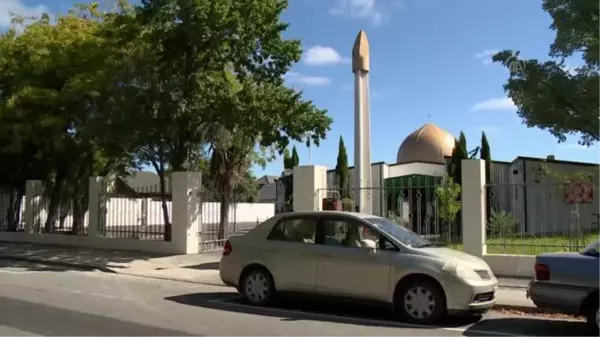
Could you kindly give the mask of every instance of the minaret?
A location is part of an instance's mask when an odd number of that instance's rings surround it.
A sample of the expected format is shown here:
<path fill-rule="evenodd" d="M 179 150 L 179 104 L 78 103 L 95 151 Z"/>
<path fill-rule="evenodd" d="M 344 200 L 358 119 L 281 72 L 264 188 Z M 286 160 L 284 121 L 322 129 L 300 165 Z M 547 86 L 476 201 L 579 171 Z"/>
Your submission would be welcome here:
<path fill-rule="evenodd" d="M 369 45 L 366 34 L 362 29 L 358 34 L 353 47 L 352 56 L 352 70 L 354 74 L 354 92 L 355 118 L 354 129 L 355 133 L 354 140 L 354 184 L 355 192 L 354 197 L 356 206 L 360 212 L 371 213 L 371 208 L 372 202 L 371 198 L 372 192 L 369 188 L 371 187 L 370 129 L 370 109 L 369 86 L 369 72 L 370 68 L 369 55 Z"/>

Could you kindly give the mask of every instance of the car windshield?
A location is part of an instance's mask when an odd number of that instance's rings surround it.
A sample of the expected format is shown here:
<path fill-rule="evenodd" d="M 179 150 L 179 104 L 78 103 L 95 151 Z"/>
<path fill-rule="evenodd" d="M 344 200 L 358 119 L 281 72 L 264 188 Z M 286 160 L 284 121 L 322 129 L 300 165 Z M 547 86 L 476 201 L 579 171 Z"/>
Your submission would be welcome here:
<path fill-rule="evenodd" d="M 365 220 L 371 223 L 378 228 L 389 234 L 404 244 L 410 247 L 418 248 L 429 247 L 434 246 L 423 238 L 417 234 L 385 218 L 375 217 L 367 218 Z"/>

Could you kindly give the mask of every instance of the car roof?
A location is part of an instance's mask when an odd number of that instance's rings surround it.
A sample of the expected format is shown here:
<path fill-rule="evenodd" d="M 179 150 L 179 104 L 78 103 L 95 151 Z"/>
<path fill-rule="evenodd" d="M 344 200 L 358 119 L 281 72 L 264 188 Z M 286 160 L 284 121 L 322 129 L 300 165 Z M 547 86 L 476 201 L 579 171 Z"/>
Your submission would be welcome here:
<path fill-rule="evenodd" d="M 292 216 L 313 215 L 319 216 L 324 215 L 333 215 L 348 216 L 362 219 L 369 218 L 380 218 L 379 216 L 371 214 L 365 213 L 356 212 L 338 211 L 332 211 L 329 210 L 325 211 L 303 211 L 284 213 L 278 214 L 282 217 Z"/>

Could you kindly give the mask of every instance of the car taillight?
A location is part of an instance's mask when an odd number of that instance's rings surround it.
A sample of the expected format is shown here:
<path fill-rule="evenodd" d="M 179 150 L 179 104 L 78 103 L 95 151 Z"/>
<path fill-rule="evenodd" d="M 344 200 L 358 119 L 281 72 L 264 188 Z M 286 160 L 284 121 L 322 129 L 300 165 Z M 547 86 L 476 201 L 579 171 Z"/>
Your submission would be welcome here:
<path fill-rule="evenodd" d="M 547 265 L 540 263 L 536 263 L 534 268 L 535 270 L 535 278 L 536 280 L 547 281 L 550 279 L 550 271 Z"/>
<path fill-rule="evenodd" d="M 232 247 L 229 241 L 230 240 L 227 240 L 224 245 L 223 250 L 223 256 L 229 255 L 232 251 Z"/>

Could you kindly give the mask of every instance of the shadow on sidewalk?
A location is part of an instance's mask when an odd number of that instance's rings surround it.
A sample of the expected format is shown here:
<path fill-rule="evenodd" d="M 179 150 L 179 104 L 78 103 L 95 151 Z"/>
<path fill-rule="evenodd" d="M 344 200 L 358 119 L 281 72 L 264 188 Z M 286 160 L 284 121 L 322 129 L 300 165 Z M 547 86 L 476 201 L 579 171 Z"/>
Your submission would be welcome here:
<path fill-rule="evenodd" d="M 440 326 L 433 326 L 406 324 L 397 320 L 390 311 L 384 308 L 368 305 L 358 305 L 352 302 L 328 301 L 296 296 L 287 296 L 268 307 L 255 307 L 244 303 L 241 297 L 236 297 L 233 293 L 196 293 L 170 297 L 164 299 L 181 304 L 226 311 L 279 318 L 284 321 L 294 321 L 305 320 L 324 321 L 333 323 L 352 324 L 367 326 L 424 329 L 436 329 Z M 445 326 L 451 327 L 462 326 L 473 323 L 474 318 L 460 318 L 452 317 L 441 323 Z"/>
<path fill-rule="evenodd" d="M 218 270 L 219 268 L 219 262 L 209 262 L 208 263 L 204 263 L 197 265 L 193 265 L 183 267 L 189 269 L 202 270 Z"/>
<path fill-rule="evenodd" d="M 63 267 L 59 270 L 67 270 L 71 269 L 80 270 L 98 270 L 106 272 L 116 273 L 115 269 L 127 268 L 126 264 L 134 261 L 147 260 L 155 258 L 170 256 L 171 255 L 124 251 L 91 249 L 75 247 L 55 246 L 23 243 L 23 244 L 1 242 L 0 245 L 0 260 L 20 262 L 24 264 L 27 262 Z"/>

